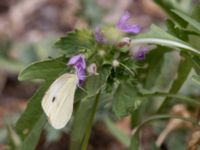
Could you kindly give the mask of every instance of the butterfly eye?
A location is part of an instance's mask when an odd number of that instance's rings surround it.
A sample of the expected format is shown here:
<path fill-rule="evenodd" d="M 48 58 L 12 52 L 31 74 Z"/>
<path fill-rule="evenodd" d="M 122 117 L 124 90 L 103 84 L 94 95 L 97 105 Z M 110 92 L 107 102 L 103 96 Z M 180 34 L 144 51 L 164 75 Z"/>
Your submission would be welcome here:
<path fill-rule="evenodd" d="M 53 103 L 56 99 L 56 97 L 53 97 L 52 101 Z"/>

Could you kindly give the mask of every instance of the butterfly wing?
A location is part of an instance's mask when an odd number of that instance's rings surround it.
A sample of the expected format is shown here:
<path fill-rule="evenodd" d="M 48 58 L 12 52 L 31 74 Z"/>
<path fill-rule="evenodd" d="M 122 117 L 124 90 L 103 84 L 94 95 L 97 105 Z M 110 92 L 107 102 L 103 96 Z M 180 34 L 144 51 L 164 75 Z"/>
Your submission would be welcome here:
<path fill-rule="evenodd" d="M 78 81 L 78 79 L 76 75 L 75 74 L 71 74 L 65 73 L 67 74 L 64 74 L 54 81 L 50 87 L 47 91 L 45 95 L 42 100 L 42 107 L 47 116 L 50 123 L 54 128 L 59 129 L 64 127 L 67 123 L 71 117 L 73 109 L 73 104 L 75 92 Z"/>

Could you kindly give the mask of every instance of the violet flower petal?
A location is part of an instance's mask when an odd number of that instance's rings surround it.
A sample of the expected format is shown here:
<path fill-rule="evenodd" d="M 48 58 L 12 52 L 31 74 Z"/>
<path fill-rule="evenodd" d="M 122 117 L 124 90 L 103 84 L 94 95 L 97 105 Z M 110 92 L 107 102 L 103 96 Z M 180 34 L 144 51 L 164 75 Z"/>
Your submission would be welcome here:
<path fill-rule="evenodd" d="M 126 25 L 126 21 L 130 18 L 130 13 L 126 11 L 122 17 L 120 19 L 116 26 L 116 27 L 120 29 L 121 27 L 122 29 L 122 25 L 123 27 L 125 23 Z"/>
<path fill-rule="evenodd" d="M 79 81 L 79 85 L 82 85 L 86 78 L 86 73 L 85 69 L 84 69 L 80 67 L 75 67 L 77 76 L 78 76 Z"/>
<path fill-rule="evenodd" d="M 144 60 L 145 58 L 145 53 L 142 51 L 138 51 L 134 56 L 135 59 L 138 60 Z"/>
<path fill-rule="evenodd" d="M 139 33 L 141 31 L 141 27 L 138 25 L 137 24 L 133 25 L 127 23 L 127 22 L 130 17 L 130 13 L 129 12 L 125 12 L 124 14 L 120 19 L 116 26 L 116 28 L 117 28 L 123 32 L 128 33 Z"/>
<path fill-rule="evenodd" d="M 78 66 L 81 67 L 85 69 L 86 68 L 86 64 L 84 55 L 81 54 L 71 57 L 68 63 L 68 65 Z"/>
<path fill-rule="evenodd" d="M 136 52 L 135 52 L 133 57 L 137 60 L 144 60 L 147 53 L 148 53 L 149 49 L 148 47 L 141 47 L 139 48 L 138 48 Z"/>
<path fill-rule="evenodd" d="M 86 78 L 86 63 L 84 55 L 80 54 L 72 57 L 71 57 L 68 63 L 68 65 L 70 65 L 74 66 L 75 70 L 76 68 L 76 73 L 79 80 L 79 85 L 82 85 Z"/>
<path fill-rule="evenodd" d="M 95 36 L 96 41 L 99 42 L 103 42 L 104 40 L 104 36 L 100 28 L 98 27 L 96 27 L 95 30 L 94 34 Z"/>
<path fill-rule="evenodd" d="M 124 25 L 121 29 L 122 32 L 129 33 L 139 33 L 141 31 L 141 27 L 140 26 L 136 24 L 137 25 L 131 25 L 125 24 L 127 25 Z"/>

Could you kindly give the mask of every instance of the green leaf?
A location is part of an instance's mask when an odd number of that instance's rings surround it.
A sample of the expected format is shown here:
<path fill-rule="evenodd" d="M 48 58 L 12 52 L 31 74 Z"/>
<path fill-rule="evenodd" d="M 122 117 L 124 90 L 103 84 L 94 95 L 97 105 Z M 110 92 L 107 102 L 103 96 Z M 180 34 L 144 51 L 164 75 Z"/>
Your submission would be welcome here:
<path fill-rule="evenodd" d="M 176 10 L 172 10 L 173 12 L 186 21 L 187 21 L 187 23 L 195 28 L 200 32 L 200 22 L 199 22 L 187 15 L 181 12 Z"/>
<path fill-rule="evenodd" d="M 127 115 L 134 111 L 141 103 L 140 99 L 138 99 L 137 91 L 136 86 L 129 82 L 124 82 L 126 83 L 120 83 L 113 97 L 114 97 L 112 103 L 113 110 L 118 117 L 126 116 Z"/>
<path fill-rule="evenodd" d="M 23 70 L 19 75 L 18 79 L 21 81 L 25 80 L 38 79 L 43 79 L 48 80 L 54 78 L 59 74 L 65 71 L 66 69 L 66 63 L 67 61 L 65 57 L 60 57 L 56 59 L 52 59 L 44 61 L 40 61 L 32 64 Z"/>
<path fill-rule="evenodd" d="M 173 98 L 179 100 L 183 102 L 186 102 L 194 106 L 200 106 L 200 102 L 189 97 L 182 95 L 178 94 L 174 94 L 161 92 L 157 92 L 153 93 L 148 93 L 142 94 L 142 97 L 149 97 L 147 98 L 154 97 L 166 97 Z M 196 77 L 198 76 L 193 76 Z M 170 100 L 169 98 L 168 100 Z"/>
<path fill-rule="evenodd" d="M 7 126 L 8 138 L 8 140 L 9 148 L 13 150 L 17 150 L 19 147 L 21 143 L 21 139 L 20 138 L 17 134 L 12 126 Z"/>
<path fill-rule="evenodd" d="M 168 0 L 154 0 L 154 2 L 156 2 L 169 16 L 172 20 L 176 22 L 183 27 L 186 27 L 187 23 L 181 18 L 177 15 L 172 12 L 171 9 L 175 9 L 175 6 L 173 6 L 172 2 Z M 179 7 L 180 9 L 180 4 Z"/>
<path fill-rule="evenodd" d="M 87 29 L 83 29 L 81 30 L 77 30 L 67 33 L 68 34 L 64 37 L 63 37 L 57 42 L 55 44 L 56 47 L 61 49 L 66 53 L 64 54 L 70 55 L 78 52 L 82 50 L 88 49 L 92 49 L 94 45 L 94 39 L 93 35 L 91 31 Z"/>
<path fill-rule="evenodd" d="M 182 59 L 181 60 L 179 64 L 179 67 L 177 72 L 177 76 L 176 80 L 174 80 L 170 89 L 169 92 L 170 93 L 174 94 L 178 92 L 186 80 L 192 68 L 191 60 L 187 53 L 182 52 L 181 55 L 180 53 Z M 160 106 L 158 110 L 158 112 L 162 111 L 164 108 L 169 106 L 170 102 L 171 101 L 167 101 L 171 98 L 166 98 Z"/>
<path fill-rule="evenodd" d="M 200 36 L 200 33 L 196 32 L 191 29 L 185 28 L 181 28 L 177 27 L 175 23 L 168 19 L 166 22 L 167 30 L 167 32 L 171 34 L 184 41 L 188 41 L 189 39 L 189 35 L 194 35 L 195 37 Z M 193 44 L 189 42 L 190 44 L 194 46 Z"/>
<path fill-rule="evenodd" d="M 107 116 L 105 120 L 104 120 L 106 124 L 108 129 L 111 133 L 111 134 L 115 136 L 115 138 L 116 138 L 123 144 L 127 147 L 130 145 L 130 137 L 118 128 Z"/>
<path fill-rule="evenodd" d="M 47 90 L 51 83 L 46 83 L 41 86 L 32 97 L 30 100 L 26 109 L 21 116 L 17 122 L 16 126 L 16 130 L 18 134 L 19 134 L 23 141 L 26 137 L 27 137 L 32 130 L 34 130 L 34 127 L 40 119 L 43 114 L 43 112 L 41 106 L 41 100 L 46 90 Z M 44 124 L 41 124 L 41 128 L 43 125 Z"/>
<path fill-rule="evenodd" d="M 193 76 L 192 78 L 196 83 L 200 85 L 200 76 Z"/>
<path fill-rule="evenodd" d="M 159 75 L 161 74 L 162 66 L 164 62 L 164 56 L 165 52 L 168 52 L 169 50 L 169 48 L 165 47 L 159 47 L 161 46 L 158 47 L 154 49 L 148 54 L 146 59 L 148 64 L 148 68 L 144 70 L 144 73 L 148 75 L 147 76 L 145 80 L 145 86 L 144 84 L 145 89 L 152 89 L 154 87 L 157 80 Z M 157 78 L 155 78 L 156 76 Z"/>
<path fill-rule="evenodd" d="M 39 139 L 40 133 L 46 121 L 44 114 L 41 107 L 41 101 L 44 95 L 44 94 L 52 83 L 58 76 L 62 74 L 66 67 L 67 66 L 63 64 L 66 62 L 66 58 L 62 57 L 61 58 L 44 61 L 38 62 L 33 64 L 28 67 L 23 71 L 22 72 L 19 77 L 21 80 L 32 79 L 41 79 L 45 80 L 45 81 L 33 96 L 30 100 L 26 109 L 21 116 L 17 122 L 16 128 L 17 134 L 21 137 L 22 141 L 21 149 L 34 149 Z"/>
<path fill-rule="evenodd" d="M 190 52 L 191 52 L 196 55 L 200 55 L 200 51 L 192 47 L 187 43 L 179 39 L 168 33 L 164 31 L 160 28 L 154 25 L 152 25 L 149 32 L 147 33 L 140 34 L 133 39 L 132 40 L 131 44 L 133 45 L 142 44 L 157 44 L 162 46 L 166 46 L 174 48 L 175 47 L 181 49 L 179 50 L 184 50 Z"/>
<path fill-rule="evenodd" d="M 200 3 L 196 3 L 196 5 L 194 7 L 192 14 L 192 16 L 195 20 L 200 21 Z"/>
<path fill-rule="evenodd" d="M 139 132 L 135 132 L 134 135 L 133 137 L 132 135 L 130 147 L 129 149 L 132 150 L 141 150 L 140 143 L 140 137 Z"/>
<path fill-rule="evenodd" d="M 43 116 L 44 116 L 41 106 L 41 100 L 44 94 L 50 85 L 50 83 L 44 83 L 39 89 L 33 96 L 30 100 L 26 109 L 23 113 L 18 121 L 17 120 L 16 130 L 18 134 L 21 138 L 22 140 L 21 149 L 26 149 L 26 146 L 28 146 L 30 150 L 35 148 L 39 139 L 41 131 L 44 125 L 45 121 Z"/>
<path fill-rule="evenodd" d="M 35 146 L 36 146 L 40 137 L 40 135 L 41 131 L 44 126 L 46 122 L 46 116 L 43 114 L 39 119 L 35 125 L 34 123 L 34 126 L 32 130 L 28 133 L 28 135 L 24 140 L 19 149 L 22 150 L 35 150 Z"/>
<path fill-rule="evenodd" d="M 101 90 L 99 90 L 99 91 L 96 95 L 95 97 L 93 106 L 89 116 L 87 117 L 89 118 L 88 123 L 86 129 L 85 137 L 84 138 L 82 143 L 81 150 L 87 150 L 87 148 L 90 137 L 93 124 L 94 116 L 95 118 L 95 112 L 96 114 L 98 104 L 100 100 Z"/>
<path fill-rule="evenodd" d="M 192 59 L 192 64 L 194 69 L 199 76 L 200 74 L 200 58 L 196 56 L 195 55 Z"/>
<path fill-rule="evenodd" d="M 87 91 L 88 96 L 90 96 L 95 95 L 102 86 L 102 82 L 104 85 L 108 77 L 109 74 L 110 76 L 111 68 L 109 65 L 104 65 L 103 67 L 98 69 L 98 70 L 100 73 L 100 75 L 94 76 L 87 77 L 89 78 L 87 79 L 85 84 L 83 88 Z"/>
<path fill-rule="evenodd" d="M 145 78 L 143 78 L 141 79 L 145 89 L 151 90 L 155 89 L 155 88 L 157 84 L 156 84 L 162 72 L 162 68 L 165 61 L 164 57 L 167 51 L 168 53 L 170 49 L 171 48 L 160 46 L 158 46 L 158 47 L 150 51 L 145 60 L 146 60 L 145 63 L 148 64 L 148 67 L 142 70 L 141 68 L 140 71 L 138 74 L 146 74 Z M 138 125 L 141 120 L 145 114 L 145 113 L 150 112 L 152 112 L 153 108 L 154 107 L 151 107 L 149 110 L 149 106 L 153 106 L 151 105 L 153 104 L 152 101 L 142 101 L 142 103 L 138 109 L 132 113 L 132 125 L 133 129 L 136 125 Z"/>
<path fill-rule="evenodd" d="M 89 97 L 82 99 L 82 100 L 79 105 L 77 109 L 77 110 L 74 115 L 74 119 L 71 131 L 71 136 L 70 149 L 73 150 L 80 150 L 82 145 L 83 140 L 86 133 L 86 130 L 89 123 L 90 117 L 92 109 L 93 109 L 95 96 L 91 96 L 93 97 Z"/>
<path fill-rule="evenodd" d="M 93 111 L 95 105 L 98 105 L 94 102 L 96 102 L 96 96 L 99 92 L 104 86 L 110 73 L 111 68 L 107 66 L 104 66 L 98 70 L 100 74 L 96 76 L 90 77 L 87 79 L 83 88 L 88 92 L 88 95 L 80 101 L 80 102 L 76 110 L 73 123 L 71 137 L 71 150 L 80 150 L 84 141 L 84 138 L 87 133 L 86 130 L 89 130 L 88 127 L 93 119 L 91 119 L 94 112 Z"/>
<path fill-rule="evenodd" d="M 138 76 L 141 83 L 142 83 L 145 90 L 154 90 L 156 86 L 159 81 L 158 81 L 162 73 L 162 69 L 165 61 L 165 54 L 171 50 L 170 48 L 161 46 L 157 46 L 157 47 L 151 50 L 146 57 L 144 63 L 147 67 L 140 69 L 139 70 L 138 74 L 145 74 L 142 76 Z M 149 101 L 145 101 L 141 104 L 140 108 L 135 111 L 132 115 L 134 115 L 134 120 L 133 124 L 137 125 L 138 121 L 143 118 L 142 117 L 142 116 L 149 106 L 153 103 Z M 151 111 L 151 109 L 148 109 L 148 111 Z"/>

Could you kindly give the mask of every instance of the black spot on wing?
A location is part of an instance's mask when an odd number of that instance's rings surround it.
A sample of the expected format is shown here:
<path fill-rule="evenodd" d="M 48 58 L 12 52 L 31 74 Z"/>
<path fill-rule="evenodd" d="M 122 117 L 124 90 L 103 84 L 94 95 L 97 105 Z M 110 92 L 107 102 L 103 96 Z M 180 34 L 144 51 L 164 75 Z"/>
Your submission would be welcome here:
<path fill-rule="evenodd" d="M 56 99 L 56 97 L 53 97 L 52 100 L 53 103 Z"/>

